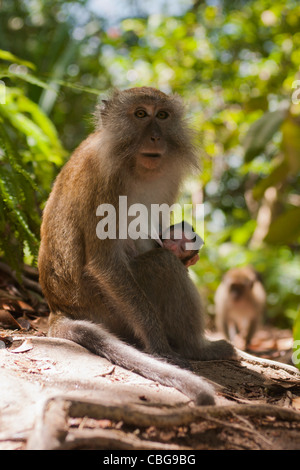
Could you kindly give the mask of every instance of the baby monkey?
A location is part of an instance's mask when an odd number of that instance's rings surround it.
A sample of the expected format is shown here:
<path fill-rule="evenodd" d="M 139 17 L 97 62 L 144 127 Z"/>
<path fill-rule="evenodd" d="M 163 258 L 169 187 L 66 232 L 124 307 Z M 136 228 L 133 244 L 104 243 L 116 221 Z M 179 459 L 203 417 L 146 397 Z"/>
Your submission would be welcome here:
<path fill-rule="evenodd" d="M 204 243 L 201 237 L 195 232 L 193 228 L 189 223 L 182 221 L 182 222 L 172 225 L 162 234 L 158 243 L 164 248 L 174 253 L 176 257 L 180 259 L 185 266 L 188 267 L 194 265 L 199 259 L 199 251 Z"/>

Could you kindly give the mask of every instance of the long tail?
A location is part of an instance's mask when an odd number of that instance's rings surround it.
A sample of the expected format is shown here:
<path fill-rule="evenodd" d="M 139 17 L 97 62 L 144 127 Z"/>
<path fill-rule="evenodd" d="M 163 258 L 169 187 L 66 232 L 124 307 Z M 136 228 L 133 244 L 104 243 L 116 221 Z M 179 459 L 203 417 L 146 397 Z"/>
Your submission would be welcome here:
<path fill-rule="evenodd" d="M 162 359 L 158 359 L 140 351 L 120 340 L 106 330 L 101 326 L 88 321 L 74 320 L 63 317 L 58 320 L 53 328 L 50 328 L 49 335 L 55 336 L 71 340 L 79 344 L 94 353 L 107 359 L 111 362 L 126 369 L 131 370 L 147 378 L 158 382 L 162 385 L 173 387 L 189 397 L 198 405 L 211 405 L 215 403 L 213 387 L 202 378 L 188 371 L 166 362 Z"/>

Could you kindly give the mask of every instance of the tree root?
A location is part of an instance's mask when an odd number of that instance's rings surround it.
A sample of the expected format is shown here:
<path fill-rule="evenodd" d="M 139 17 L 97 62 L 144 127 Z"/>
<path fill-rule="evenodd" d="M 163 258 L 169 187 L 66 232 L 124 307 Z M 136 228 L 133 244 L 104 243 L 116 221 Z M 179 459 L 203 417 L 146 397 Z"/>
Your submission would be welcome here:
<path fill-rule="evenodd" d="M 267 448 L 272 448 L 272 443 L 253 428 L 250 423 L 242 418 L 246 416 L 259 418 L 268 417 L 273 417 L 279 420 L 293 422 L 300 422 L 300 412 L 294 410 L 266 404 L 209 406 L 195 407 L 185 404 L 179 407 L 165 408 L 143 404 L 111 405 L 89 401 L 78 400 L 65 397 L 54 397 L 47 401 L 32 433 L 27 444 L 27 449 L 33 450 L 66 449 L 78 448 L 78 446 L 92 448 L 96 444 L 97 448 L 122 449 L 183 449 L 183 447 L 142 440 L 133 434 L 114 429 L 76 430 L 70 430 L 68 426 L 68 418 L 73 417 L 88 417 L 96 420 L 107 419 L 133 426 L 140 428 L 146 428 L 152 426 L 159 428 L 188 425 L 200 419 L 210 421 L 224 427 L 228 427 L 251 434 L 264 442 Z M 228 421 L 228 418 L 240 418 L 246 425 L 235 424 Z"/>

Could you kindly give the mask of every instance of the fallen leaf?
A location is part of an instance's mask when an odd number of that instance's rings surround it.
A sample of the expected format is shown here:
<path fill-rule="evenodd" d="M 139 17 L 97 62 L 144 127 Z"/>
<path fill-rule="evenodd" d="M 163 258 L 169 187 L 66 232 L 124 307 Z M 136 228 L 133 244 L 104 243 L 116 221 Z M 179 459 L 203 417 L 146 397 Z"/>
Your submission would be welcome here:
<path fill-rule="evenodd" d="M 19 329 L 23 328 L 21 326 L 14 318 L 8 310 L 2 310 L 1 308 L 0 313 L 0 326 L 4 327 L 2 328 L 8 328 Z"/>
<path fill-rule="evenodd" d="M 5 310 L 10 310 L 11 309 L 11 305 L 10 305 L 7 303 L 2 303 L 2 308 Z"/>
<path fill-rule="evenodd" d="M 29 312 L 34 312 L 34 309 L 27 303 L 23 301 L 19 300 L 18 299 L 18 304 L 21 308 L 22 310 L 31 311 Z"/>
<path fill-rule="evenodd" d="M 20 353 L 28 351 L 32 349 L 33 347 L 31 340 L 25 340 L 20 346 L 12 350 L 10 349 L 9 351 L 13 353 Z"/>

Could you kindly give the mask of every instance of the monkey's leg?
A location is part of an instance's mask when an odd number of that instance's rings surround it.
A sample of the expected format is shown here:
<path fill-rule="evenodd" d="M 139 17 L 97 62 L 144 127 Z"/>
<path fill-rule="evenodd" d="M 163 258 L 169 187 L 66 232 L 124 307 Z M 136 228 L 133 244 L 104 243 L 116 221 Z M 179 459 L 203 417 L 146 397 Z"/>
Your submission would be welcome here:
<path fill-rule="evenodd" d="M 240 331 L 240 335 L 244 342 L 243 347 L 238 347 L 243 350 L 247 349 L 256 330 L 257 326 L 257 319 L 255 319 L 247 318 L 246 320 L 245 318 L 245 323 L 241 329 Z"/>
<path fill-rule="evenodd" d="M 205 337 L 204 333 L 199 330 L 191 328 L 186 330 L 184 335 L 181 339 L 179 346 L 179 350 L 182 356 L 188 359 L 193 360 L 198 360 L 202 361 L 211 360 L 220 360 L 231 359 L 235 357 L 235 350 L 232 344 L 225 340 L 212 341 Z"/>
<path fill-rule="evenodd" d="M 89 274 L 92 281 L 100 290 L 104 292 L 114 306 L 114 310 L 118 313 L 118 318 L 132 330 L 146 352 L 156 356 L 164 357 L 171 361 L 180 365 L 181 361 L 172 350 L 167 340 L 166 334 L 164 330 L 164 326 L 153 303 L 149 299 L 131 271 L 131 270 L 120 261 L 115 265 L 118 266 L 106 271 L 102 270 L 99 274 L 100 269 L 91 265 L 87 266 L 86 270 Z M 150 271 L 149 276 L 154 275 Z"/>
<path fill-rule="evenodd" d="M 236 357 L 236 353 L 234 347 L 230 343 L 225 340 L 211 341 L 204 337 L 201 342 L 197 357 L 194 359 L 201 360 L 221 360 L 232 359 Z"/>
<path fill-rule="evenodd" d="M 73 320 L 51 314 L 49 335 L 68 339 L 77 343 L 98 355 L 106 358 L 113 363 L 117 365 L 133 371 L 147 378 L 158 382 L 163 385 L 173 387 L 185 394 L 199 405 L 211 405 L 215 403 L 213 395 L 213 388 L 202 378 L 188 371 L 183 370 L 162 360 L 154 358 L 147 354 L 139 351 L 118 339 L 108 332 L 101 326 L 85 320 Z"/>
<path fill-rule="evenodd" d="M 205 335 L 201 320 L 199 320 L 195 314 L 195 312 L 202 317 L 202 311 L 196 310 L 191 315 L 191 304 L 188 311 L 188 305 L 182 312 L 188 312 L 188 314 L 182 316 L 185 321 L 185 330 L 182 330 L 183 332 L 182 336 L 177 336 L 179 339 L 179 350 L 182 356 L 188 359 L 201 360 L 218 360 L 234 358 L 235 354 L 234 348 L 228 341 L 224 340 L 212 341 L 205 337 Z"/>
<path fill-rule="evenodd" d="M 183 358 L 188 359 L 203 360 L 224 359 L 234 356 L 234 348 L 225 341 L 211 342 L 204 337 L 204 326 L 203 309 L 198 291 L 188 275 L 187 270 L 176 256 L 169 251 L 161 249 L 148 252 L 136 258 L 131 265 L 139 285 L 152 304 L 165 333 L 168 342 L 173 350 Z"/>
<path fill-rule="evenodd" d="M 234 321 L 230 319 L 229 318 L 226 326 L 227 332 L 228 330 L 228 334 L 227 336 L 229 340 L 233 343 L 235 338 L 238 333 L 238 330 L 236 325 Z"/>
<path fill-rule="evenodd" d="M 235 357 L 235 351 L 233 346 L 225 340 L 211 341 L 205 337 L 202 322 L 202 318 L 203 313 L 199 306 L 194 306 L 196 310 L 192 311 L 193 305 L 187 303 L 187 305 L 183 308 L 181 318 L 177 317 L 177 327 L 169 330 L 171 335 L 173 334 L 176 339 L 176 345 L 175 350 L 179 352 L 185 359 L 204 360 L 216 360 L 229 359 Z M 172 339 L 170 339 L 170 344 L 173 344 Z M 176 321 L 176 318 L 174 318 L 174 325 Z"/>

